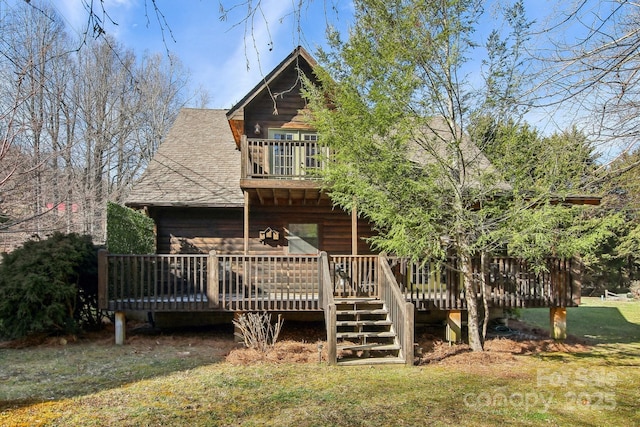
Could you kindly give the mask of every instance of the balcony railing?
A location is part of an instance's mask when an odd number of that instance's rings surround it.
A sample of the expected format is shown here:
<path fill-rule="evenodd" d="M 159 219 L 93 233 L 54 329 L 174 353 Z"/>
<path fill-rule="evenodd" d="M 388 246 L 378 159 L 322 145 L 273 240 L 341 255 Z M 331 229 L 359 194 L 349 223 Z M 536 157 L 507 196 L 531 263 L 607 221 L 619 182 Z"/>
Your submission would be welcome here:
<path fill-rule="evenodd" d="M 317 141 L 292 141 L 282 140 L 252 139 L 242 138 L 242 178 L 249 179 L 299 179 L 310 180 L 319 179 L 318 171 L 325 167 L 328 152 L 326 147 L 322 147 Z"/>

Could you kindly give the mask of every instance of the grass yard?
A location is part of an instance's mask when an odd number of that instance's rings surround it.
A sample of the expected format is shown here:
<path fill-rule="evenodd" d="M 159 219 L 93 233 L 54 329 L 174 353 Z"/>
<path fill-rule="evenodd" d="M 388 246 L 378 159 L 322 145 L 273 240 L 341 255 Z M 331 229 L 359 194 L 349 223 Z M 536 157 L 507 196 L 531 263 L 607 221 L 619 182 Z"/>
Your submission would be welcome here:
<path fill-rule="evenodd" d="M 569 334 L 584 340 L 595 345 L 590 353 L 595 353 L 602 359 L 611 359 L 615 361 L 629 359 L 636 362 L 640 357 L 640 301 L 603 301 L 599 298 L 583 298 L 580 307 L 571 307 L 567 309 L 567 330 Z M 528 309 L 521 312 L 521 321 L 549 330 L 549 309 Z M 640 399 L 637 404 L 640 406 Z"/>
<path fill-rule="evenodd" d="M 640 425 L 640 303 L 612 303 L 586 299 L 584 305 L 568 311 L 569 333 L 592 340 L 590 346 L 566 346 L 567 352 L 561 352 L 562 346 L 551 345 L 544 347 L 528 342 L 510 345 L 507 339 L 496 339 L 483 354 L 468 353 L 463 346 L 454 347 L 446 357 L 422 366 L 330 367 L 317 361 L 317 344 L 284 343 L 282 348 L 310 354 L 299 363 L 271 361 L 251 364 L 232 363 L 240 359 L 226 356 L 237 351 L 229 335 L 211 333 L 176 336 L 131 336 L 124 347 L 111 345 L 112 336 L 66 344 L 57 342 L 21 349 L 0 348 L 0 426 L 75 425 L 89 426 L 122 425 L 203 425 L 207 426 L 242 425 L 348 426 L 393 425 L 556 425 L 623 426 Z M 523 319 L 542 328 L 548 328 L 548 309 L 522 311 Z M 547 348 L 545 352 L 536 352 L 535 348 Z"/>

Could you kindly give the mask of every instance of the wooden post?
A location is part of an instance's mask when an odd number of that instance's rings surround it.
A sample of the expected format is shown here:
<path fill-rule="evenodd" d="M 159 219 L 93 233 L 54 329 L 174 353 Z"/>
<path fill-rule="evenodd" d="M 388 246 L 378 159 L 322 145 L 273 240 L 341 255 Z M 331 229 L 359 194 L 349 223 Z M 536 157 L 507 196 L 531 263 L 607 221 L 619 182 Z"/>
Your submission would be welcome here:
<path fill-rule="evenodd" d="M 457 343 L 461 342 L 462 338 L 462 310 L 450 310 L 447 312 L 446 339 L 451 343 Z"/>
<path fill-rule="evenodd" d="M 319 284 L 318 289 L 318 304 L 321 309 L 326 309 L 325 304 L 324 286 L 324 282 L 326 279 L 324 276 L 324 265 L 328 265 L 327 261 L 327 254 L 325 251 L 321 251 L 318 255 L 318 274 L 319 278 L 318 283 Z"/>
<path fill-rule="evenodd" d="M 219 264 L 217 254 L 215 250 L 211 250 L 209 254 L 207 261 L 207 272 L 208 276 L 207 281 L 207 296 L 208 304 L 209 308 L 219 308 L 219 274 L 218 270 Z"/>
<path fill-rule="evenodd" d="M 123 345 L 125 341 L 126 337 L 126 322 L 125 313 L 118 310 L 115 314 L 115 345 Z"/>
<path fill-rule="evenodd" d="M 247 165 L 249 164 L 249 158 L 248 143 L 246 135 L 241 135 L 241 179 L 245 179 L 248 178 L 248 169 Z"/>
<path fill-rule="evenodd" d="M 244 254 L 247 255 L 249 251 L 249 229 L 250 231 L 249 224 L 249 205 L 250 199 L 248 191 L 245 190 L 244 193 Z"/>
<path fill-rule="evenodd" d="M 575 259 L 570 260 L 571 272 L 571 300 L 575 306 L 579 306 L 581 302 L 582 271 L 582 264 L 579 260 L 574 258 Z"/>
<path fill-rule="evenodd" d="M 404 349 L 405 366 L 413 366 L 414 360 L 414 324 L 415 320 L 414 315 L 414 305 L 408 301 L 406 304 L 404 330 L 403 345 Z"/>
<path fill-rule="evenodd" d="M 550 324 L 551 338 L 555 340 L 565 340 L 567 336 L 566 311 L 566 307 L 550 307 Z"/>
<path fill-rule="evenodd" d="M 327 308 L 328 312 L 327 339 L 328 365 L 337 365 L 337 337 L 336 333 L 337 331 L 336 320 L 337 316 L 336 311 L 336 304 L 330 304 Z"/>
<path fill-rule="evenodd" d="M 108 252 L 104 249 L 100 249 L 98 252 L 98 308 L 102 310 L 108 309 L 108 261 L 107 256 Z"/>
<path fill-rule="evenodd" d="M 376 267 L 376 291 L 374 295 L 370 295 L 376 297 L 381 300 L 382 300 L 384 296 L 385 288 L 388 284 L 387 281 L 382 279 L 383 275 L 382 267 L 382 263 L 387 261 L 387 254 L 383 252 L 379 254 L 375 262 L 376 262 L 375 269 Z"/>
<path fill-rule="evenodd" d="M 352 255 L 358 255 L 358 220 L 357 207 L 354 201 L 354 205 L 351 214 L 352 241 Z"/>

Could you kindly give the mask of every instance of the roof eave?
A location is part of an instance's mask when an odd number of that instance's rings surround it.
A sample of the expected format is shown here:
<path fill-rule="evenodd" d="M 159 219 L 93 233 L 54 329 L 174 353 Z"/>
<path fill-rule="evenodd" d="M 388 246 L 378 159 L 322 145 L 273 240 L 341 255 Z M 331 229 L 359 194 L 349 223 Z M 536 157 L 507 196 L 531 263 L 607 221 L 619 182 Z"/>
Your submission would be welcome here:
<path fill-rule="evenodd" d="M 243 111 L 244 107 L 248 104 L 269 84 L 298 57 L 302 57 L 312 68 L 318 64 L 302 46 L 298 46 L 251 90 L 238 102 L 228 110 L 227 115 L 228 120 L 243 120 L 243 116 L 239 116 Z"/>
<path fill-rule="evenodd" d="M 125 202 L 125 206 L 135 209 L 150 208 L 160 208 L 164 207 L 177 208 L 243 208 L 245 203 L 218 203 L 196 202 Z"/>

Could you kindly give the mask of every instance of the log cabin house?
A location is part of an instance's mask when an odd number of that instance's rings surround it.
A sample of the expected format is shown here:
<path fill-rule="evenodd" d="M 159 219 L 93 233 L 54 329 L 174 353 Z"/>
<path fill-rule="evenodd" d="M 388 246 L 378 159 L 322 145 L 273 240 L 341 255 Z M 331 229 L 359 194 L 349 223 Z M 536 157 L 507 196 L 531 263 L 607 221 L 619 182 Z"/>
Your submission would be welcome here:
<path fill-rule="evenodd" d="M 312 313 L 325 320 L 330 363 L 413 363 L 415 318 L 426 313 L 442 315 L 449 340 L 460 340 L 466 303 L 458 274 L 454 271 L 435 268 L 432 263 L 422 266 L 372 252 L 365 239 L 373 233 L 369 222 L 334 207 L 312 170 L 323 167 L 318 135 L 305 119 L 305 102 L 300 93 L 300 72 L 313 78 L 314 59 L 299 46 L 230 110 L 183 109 L 148 167 L 127 198 L 126 205 L 143 210 L 156 222 L 157 254 L 134 255 L 100 254 L 99 307 L 116 312 L 117 328 L 121 329 L 125 311 L 166 312 L 231 312 L 266 311 L 284 313 Z M 508 258 L 494 258 L 489 278 L 492 309 L 541 306 L 550 308 L 554 337 L 563 338 L 567 306 L 578 305 L 580 294 L 579 272 L 571 260 L 549 259 L 549 273 L 533 274 L 524 261 Z M 123 342 L 123 334 L 116 332 L 116 342 Z"/>

